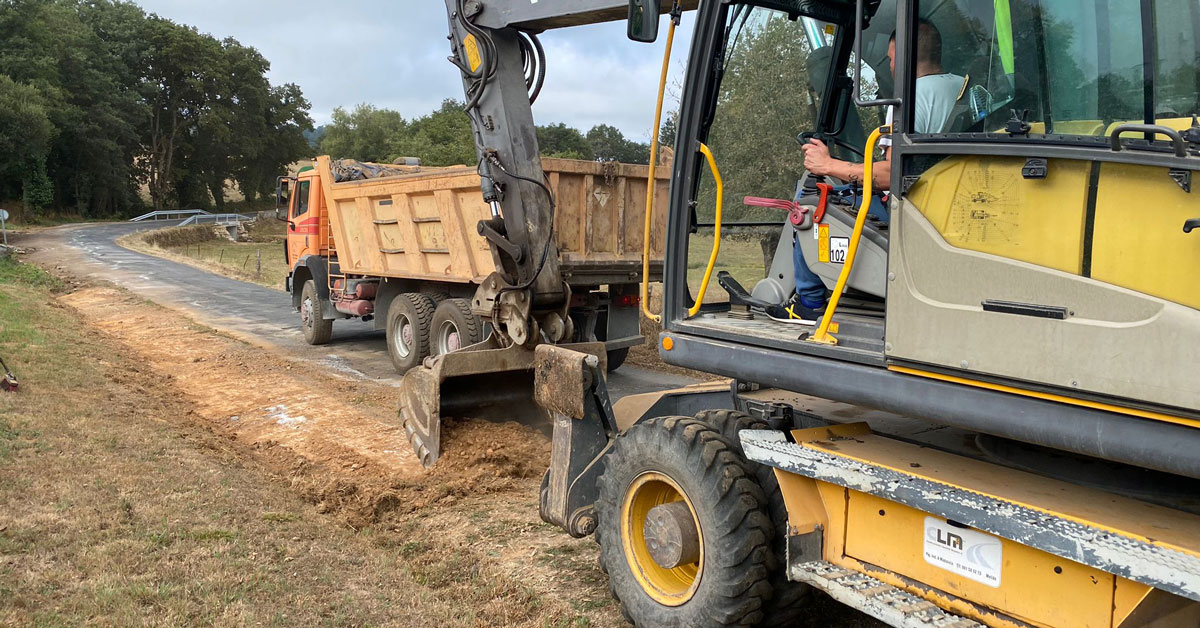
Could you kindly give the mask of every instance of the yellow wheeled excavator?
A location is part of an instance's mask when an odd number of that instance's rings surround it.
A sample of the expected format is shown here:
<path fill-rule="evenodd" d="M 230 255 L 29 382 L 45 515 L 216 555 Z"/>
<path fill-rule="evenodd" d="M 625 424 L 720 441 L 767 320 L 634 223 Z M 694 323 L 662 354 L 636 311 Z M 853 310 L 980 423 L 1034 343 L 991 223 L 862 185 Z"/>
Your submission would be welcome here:
<path fill-rule="evenodd" d="M 638 626 L 824 625 L 807 606 L 815 588 L 894 627 L 1200 627 L 1200 232 L 1200 207 L 1191 184 L 1200 156 L 1200 3 L 1195 0 L 712 0 L 668 5 L 655 0 L 447 0 L 453 63 L 461 70 L 492 219 L 480 224 L 499 269 L 477 291 L 472 306 L 495 330 L 483 344 L 430 360 L 402 380 L 401 419 L 426 465 L 437 460 L 441 414 L 545 419 L 553 426 L 552 461 L 541 490 L 541 516 L 574 536 L 595 535 L 611 587 L 627 619 Z M 553 195 L 543 176 L 530 105 L 547 73 L 536 34 L 547 29 L 626 18 L 630 39 L 653 41 L 666 20 L 668 49 L 682 12 L 692 10 L 693 31 L 676 130 L 667 224 L 659 355 L 668 363 L 730 378 L 728 382 L 609 401 L 601 346 L 584 343 L 568 313 L 571 296 L 557 265 Z M 815 287 L 827 303 L 813 320 L 771 317 L 767 310 Z M 844 164 L 849 181 L 805 172 L 805 142 Z"/>

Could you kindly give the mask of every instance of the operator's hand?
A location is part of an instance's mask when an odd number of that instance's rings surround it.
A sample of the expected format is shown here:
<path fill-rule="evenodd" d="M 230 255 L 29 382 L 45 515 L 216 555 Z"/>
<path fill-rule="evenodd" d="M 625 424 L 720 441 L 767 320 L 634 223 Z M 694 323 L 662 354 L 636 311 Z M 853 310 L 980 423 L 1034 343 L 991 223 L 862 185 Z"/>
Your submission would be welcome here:
<path fill-rule="evenodd" d="M 814 138 L 801 147 L 804 154 L 804 167 L 809 173 L 822 176 L 832 174 L 835 160 L 831 157 L 828 147 L 820 140 Z"/>

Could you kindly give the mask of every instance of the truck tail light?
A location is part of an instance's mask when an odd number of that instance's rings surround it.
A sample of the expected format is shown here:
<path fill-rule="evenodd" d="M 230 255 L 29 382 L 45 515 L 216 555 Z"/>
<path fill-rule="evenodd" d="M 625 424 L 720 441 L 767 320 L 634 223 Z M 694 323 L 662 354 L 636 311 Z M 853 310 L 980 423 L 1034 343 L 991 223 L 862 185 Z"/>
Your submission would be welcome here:
<path fill-rule="evenodd" d="M 618 307 L 637 307 L 640 303 L 640 299 L 639 295 L 633 294 L 631 295 L 622 295 L 614 299 L 614 305 Z"/>

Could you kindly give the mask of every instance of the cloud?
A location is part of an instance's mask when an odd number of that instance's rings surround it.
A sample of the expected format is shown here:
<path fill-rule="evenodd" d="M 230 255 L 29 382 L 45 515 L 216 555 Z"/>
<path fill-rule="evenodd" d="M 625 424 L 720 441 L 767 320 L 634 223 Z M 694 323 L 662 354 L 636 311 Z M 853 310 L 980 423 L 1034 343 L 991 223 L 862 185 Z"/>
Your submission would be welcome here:
<path fill-rule="evenodd" d="M 272 83 L 297 83 L 312 104 L 312 115 L 317 124 L 326 123 L 335 107 L 365 103 L 396 110 L 409 119 L 430 112 L 446 98 L 463 98 L 459 73 L 445 60 L 450 53 L 444 4 L 432 1 L 305 3 L 270 0 L 140 0 L 145 10 L 180 23 L 191 25 L 218 38 L 231 37 L 260 51 L 270 62 Z M 564 122 L 586 132 L 593 124 L 608 123 L 621 129 L 626 136 L 645 141 L 649 138 L 665 35 L 665 20 L 662 37 L 652 46 L 627 40 L 622 22 L 551 31 L 540 36 L 548 55 L 547 83 L 533 110 L 538 124 Z M 680 83 L 689 40 L 690 16 L 686 16 L 676 38 L 671 82 Z"/>

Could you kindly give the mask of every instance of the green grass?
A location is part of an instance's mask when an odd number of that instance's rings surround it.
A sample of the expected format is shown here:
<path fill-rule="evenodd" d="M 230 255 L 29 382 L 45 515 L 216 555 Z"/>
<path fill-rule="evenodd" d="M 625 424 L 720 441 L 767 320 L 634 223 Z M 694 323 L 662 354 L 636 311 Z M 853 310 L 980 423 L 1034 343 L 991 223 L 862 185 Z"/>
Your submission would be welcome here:
<path fill-rule="evenodd" d="M 32 288 L 41 288 L 55 290 L 62 288 L 62 281 L 35 265 L 21 263 L 10 257 L 0 258 L 0 283 L 17 284 Z"/>
<path fill-rule="evenodd" d="M 284 248 L 282 242 L 250 242 L 213 241 L 167 248 L 171 252 L 189 259 L 215 265 L 235 276 L 273 287 L 282 287 L 289 270 L 284 255 Z"/>
<path fill-rule="evenodd" d="M 719 303 L 728 301 L 728 295 L 717 282 L 717 271 L 726 270 L 748 291 L 753 289 L 754 285 L 765 277 L 767 271 L 761 244 L 756 240 L 748 240 L 732 237 L 723 237 L 718 255 L 704 300 L 707 303 Z M 713 243 L 713 237 L 710 231 L 694 234 L 689 238 L 687 275 L 689 288 L 694 296 L 698 291 L 710 256 Z"/>

